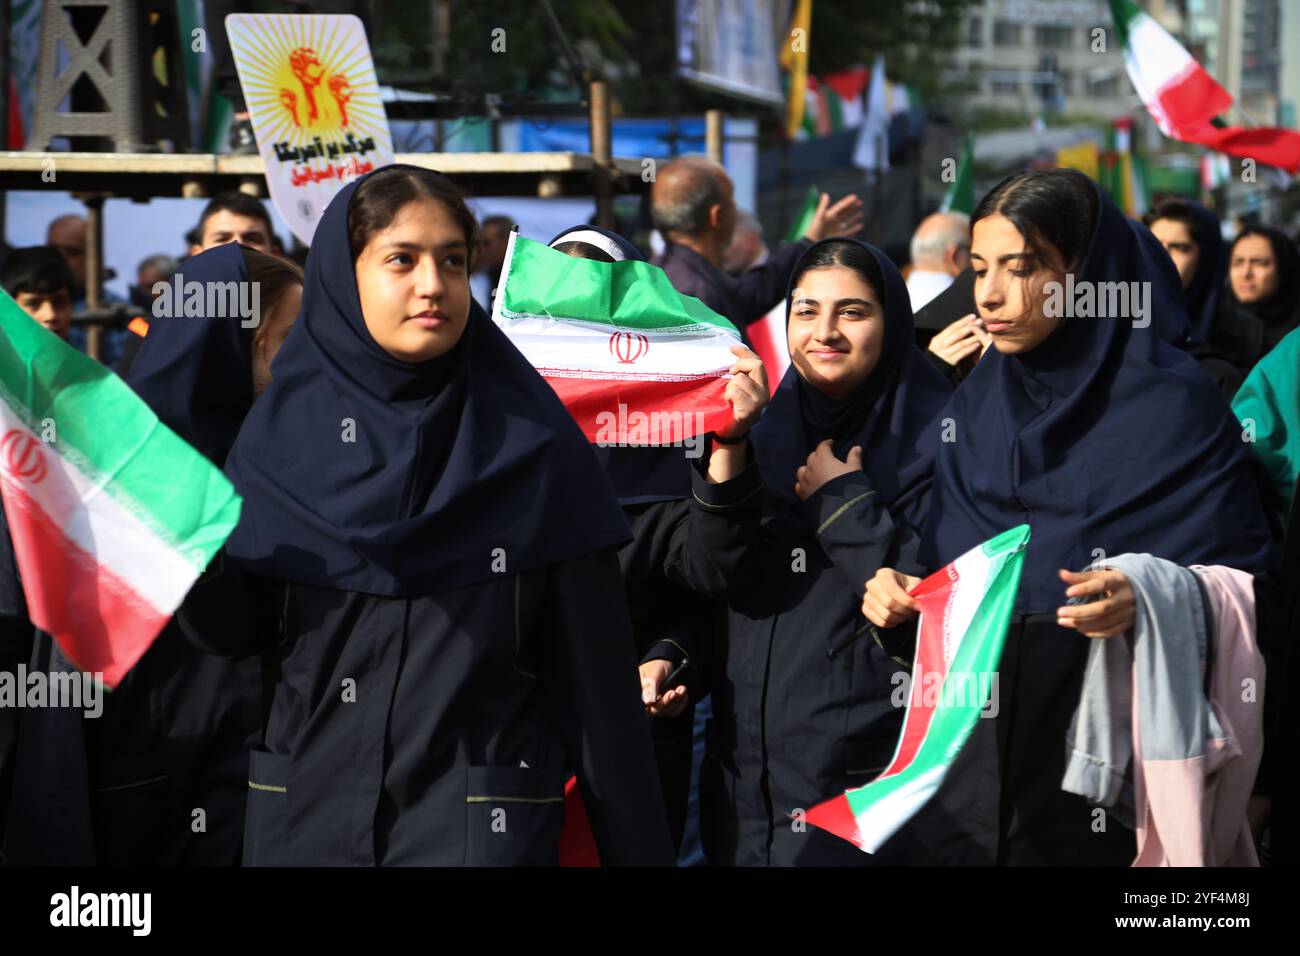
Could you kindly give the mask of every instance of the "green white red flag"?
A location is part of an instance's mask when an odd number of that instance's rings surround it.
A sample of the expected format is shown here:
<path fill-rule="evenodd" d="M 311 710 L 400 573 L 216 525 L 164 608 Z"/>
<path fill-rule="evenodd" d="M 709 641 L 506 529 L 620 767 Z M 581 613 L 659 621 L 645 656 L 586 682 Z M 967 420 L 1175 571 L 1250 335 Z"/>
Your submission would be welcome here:
<path fill-rule="evenodd" d="M 102 672 L 105 684 L 114 687 L 146 651 L 237 523 L 241 500 L 228 480 L 202 455 L 169 430 L 121 379 L 32 320 L 9 296 L 0 291 L 0 490 L 31 622 L 52 636 L 69 660 L 82 671 Z"/>
<path fill-rule="evenodd" d="M 906 715 L 896 751 L 888 767 L 872 782 L 815 806 L 807 812 L 806 821 L 851 842 L 866 852 L 875 852 L 934 795 L 997 688 L 996 676 L 1018 588 L 1030 526 L 1020 525 L 985 542 L 922 581 L 910 592 L 921 607 L 916 653 L 911 676 Z"/>
<path fill-rule="evenodd" d="M 743 343 L 736 327 L 695 298 L 679 294 L 659 267 L 635 260 L 606 263 L 569 257 L 542 244 L 511 234 L 493 310 L 493 320 L 554 389 L 591 443 L 623 445 L 673 444 L 702 433 L 724 429 L 733 423 L 732 409 L 723 396 L 736 357 L 729 348 Z"/>
<path fill-rule="evenodd" d="M 1293 175 L 1300 171 L 1300 132 L 1274 127 L 1239 128 L 1222 125 L 1217 117 L 1233 105 L 1233 98 L 1170 34 L 1132 0 L 1109 0 L 1111 12 L 1124 52 L 1126 70 L 1134 88 L 1162 132 L 1173 139 L 1195 143 L 1232 155 L 1285 169 Z"/>

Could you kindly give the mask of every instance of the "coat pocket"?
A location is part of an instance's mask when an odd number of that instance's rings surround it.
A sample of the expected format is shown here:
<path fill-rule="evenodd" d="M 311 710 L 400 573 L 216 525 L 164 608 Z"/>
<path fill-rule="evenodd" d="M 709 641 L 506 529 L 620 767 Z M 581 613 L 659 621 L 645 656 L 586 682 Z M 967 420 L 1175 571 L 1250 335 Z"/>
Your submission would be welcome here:
<path fill-rule="evenodd" d="M 160 866 L 169 863 L 167 854 L 176 850 L 186 835 L 180 828 L 188 822 L 179 819 L 165 765 L 156 755 L 139 755 L 115 761 L 112 780 L 92 791 L 91 802 L 97 861 L 100 866 Z"/>
<path fill-rule="evenodd" d="M 245 866 L 274 865 L 283 862 L 288 816 L 288 785 L 291 757 L 255 749 L 250 752 L 248 783 L 248 799 L 245 818 L 243 861 Z"/>
<path fill-rule="evenodd" d="M 564 822 L 564 777 L 560 772 L 519 767 L 472 767 L 467 767 L 466 804 L 466 864 L 473 866 L 558 866 L 558 848 Z"/>

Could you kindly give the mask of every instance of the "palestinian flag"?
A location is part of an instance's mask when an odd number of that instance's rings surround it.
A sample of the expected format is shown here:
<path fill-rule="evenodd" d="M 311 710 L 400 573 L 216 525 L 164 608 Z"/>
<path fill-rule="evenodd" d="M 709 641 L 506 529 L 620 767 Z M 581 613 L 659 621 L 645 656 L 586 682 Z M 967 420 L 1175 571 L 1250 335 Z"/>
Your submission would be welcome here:
<path fill-rule="evenodd" d="M 702 433 L 721 430 L 733 423 L 731 408 L 723 397 L 735 356 L 729 348 L 742 344 L 739 330 L 697 299 L 678 293 L 660 268 L 637 260 L 607 263 L 572 258 L 514 233 L 510 239 L 493 308 L 494 321 L 554 389 L 592 443 L 637 445 L 674 444 Z"/>
<path fill-rule="evenodd" d="M 874 852 L 916 813 L 937 790 L 989 701 L 997 695 L 996 676 L 1019 584 L 1024 550 L 1030 535 L 1029 525 L 1020 525 L 976 547 L 920 583 L 910 592 L 921 606 L 916 655 L 912 671 L 908 707 L 896 752 L 888 767 L 873 782 L 813 807 L 807 814 L 806 821 L 847 840 L 867 852 Z"/>
<path fill-rule="evenodd" d="M 1216 118 L 1233 105 L 1232 96 L 1210 76 L 1172 36 L 1132 0 L 1109 0 L 1111 12 L 1124 52 L 1126 70 L 1134 88 L 1162 132 L 1173 139 L 1200 144 L 1235 156 L 1255 159 L 1259 163 L 1280 167 L 1295 175 L 1300 169 L 1300 132 L 1272 127 L 1244 128 L 1225 126 Z"/>
<path fill-rule="evenodd" d="M 121 379 L 35 322 L 7 295 L 0 291 L 0 490 L 32 624 L 52 635 L 68 659 L 84 672 L 102 672 L 106 685 L 114 687 L 146 651 L 237 522 L 242 502 L 227 479 L 203 456 L 166 428 Z"/>
<path fill-rule="evenodd" d="M 871 72 L 869 67 L 863 65 L 821 77 L 808 77 L 808 107 L 805 111 L 802 128 L 812 137 L 824 136 L 860 125 L 864 114 L 864 95 L 870 80 Z"/>

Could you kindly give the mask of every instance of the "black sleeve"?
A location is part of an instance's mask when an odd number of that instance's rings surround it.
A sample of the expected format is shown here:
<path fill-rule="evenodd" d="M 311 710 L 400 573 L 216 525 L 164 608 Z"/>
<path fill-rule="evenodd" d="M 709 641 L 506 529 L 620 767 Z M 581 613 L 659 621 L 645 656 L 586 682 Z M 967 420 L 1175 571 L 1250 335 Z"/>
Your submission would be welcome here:
<path fill-rule="evenodd" d="M 750 269 L 732 280 L 731 293 L 733 307 L 746 325 L 762 317 L 786 296 L 790 280 L 790 275 L 799 258 L 812 244 L 810 240 L 802 239 L 796 242 L 782 242 L 763 264 Z"/>
<path fill-rule="evenodd" d="M 744 567 L 758 539 L 763 497 L 763 488 L 751 446 L 749 464 L 738 475 L 726 482 L 714 484 L 706 479 L 707 460 L 701 459 L 692 470 L 692 499 L 690 507 L 682 510 L 673 535 L 664 571 L 669 578 L 700 595 L 708 597 L 723 597 L 744 575 Z"/>
<path fill-rule="evenodd" d="M 182 633 L 189 642 L 208 653 L 236 659 L 259 653 L 278 636 L 280 619 L 273 596 L 274 589 L 266 582 L 249 576 L 226 560 L 222 549 L 195 583 L 174 616 Z"/>
<path fill-rule="evenodd" d="M 928 503 L 928 485 L 919 487 L 889 508 L 882 505 L 865 475 L 859 472 L 841 476 L 828 482 L 805 502 L 806 511 L 815 528 L 819 544 L 838 569 L 846 586 L 860 599 L 868 581 L 881 567 L 891 567 L 904 573 L 924 577 L 929 571 L 920 566 L 917 556 L 920 542 L 917 528 Z M 894 628 L 880 629 L 867 624 L 873 638 L 887 655 L 909 667 L 915 650 L 915 621 L 909 621 Z"/>
<path fill-rule="evenodd" d="M 590 823 L 603 865 L 672 865 L 675 861 L 648 723 L 641 701 L 634 646 L 618 560 L 612 549 L 557 564 L 548 569 L 545 618 L 549 633 L 548 649 L 539 666 L 539 676 L 559 722 L 569 758 L 577 773 Z"/>
<path fill-rule="evenodd" d="M 916 560 L 919 538 L 910 519 L 924 507 L 920 495 L 910 495 L 904 508 L 888 508 L 880 501 L 865 474 L 857 472 L 840 476 L 826 483 L 804 503 L 805 512 L 823 550 L 841 572 L 844 583 L 860 596 L 867 582 L 881 567 L 891 567 L 910 574 L 917 573 Z"/>

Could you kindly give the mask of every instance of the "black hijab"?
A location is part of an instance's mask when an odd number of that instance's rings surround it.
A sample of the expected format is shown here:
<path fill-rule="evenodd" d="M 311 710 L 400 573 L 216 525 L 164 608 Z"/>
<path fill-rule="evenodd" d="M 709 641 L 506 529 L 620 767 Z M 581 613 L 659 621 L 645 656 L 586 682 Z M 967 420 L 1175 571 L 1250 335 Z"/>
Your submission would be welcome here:
<path fill-rule="evenodd" d="M 252 402 L 251 343 L 254 329 L 244 327 L 239 317 L 187 316 L 155 317 L 142 347 L 125 380 L 167 426 L 220 467 L 225 460 Z M 186 283 L 244 283 L 247 279 L 246 265 L 238 243 L 229 243 L 206 251 L 186 260 L 176 278 Z"/>
<path fill-rule="evenodd" d="M 953 389 L 916 347 L 911 305 L 904 281 L 889 257 L 873 246 L 851 239 L 827 239 L 812 245 L 800 258 L 791 273 L 787 295 L 787 326 L 795 284 L 812 255 L 829 242 L 849 242 L 864 248 L 878 264 L 885 288 L 878 290 L 885 313 L 884 341 L 876 366 L 854 392 L 844 399 L 833 399 L 802 379 L 793 363 L 788 369 L 752 437 L 758 464 L 769 500 L 769 529 L 791 540 L 807 537 L 809 530 L 802 502 L 794 492 L 795 473 L 819 443 L 832 438 L 835 455 L 843 460 L 855 444 L 863 448 L 863 468 L 880 500 L 889 506 L 927 486 L 940 436 L 939 416 Z"/>
<path fill-rule="evenodd" d="M 348 235 L 348 203 L 369 175 L 340 189 L 323 214 L 308 258 L 301 314 L 273 364 L 274 380 L 249 415 L 230 454 L 225 470 L 245 499 L 241 520 L 227 545 L 228 553 L 250 571 L 274 578 L 380 595 L 419 595 L 479 583 L 499 574 L 531 569 L 621 544 L 630 537 L 622 512 L 585 439 L 552 390 L 474 302 L 462 338 L 446 355 L 420 365 L 399 361 L 373 341 L 362 315 Z"/>
<path fill-rule="evenodd" d="M 1272 248 L 1279 284 L 1274 293 L 1261 301 L 1248 304 L 1240 302 L 1228 282 L 1227 295 L 1233 307 L 1257 317 L 1264 325 L 1265 351 L 1269 350 L 1285 335 L 1300 324 L 1300 250 L 1283 232 L 1272 228 L 1256 226 L 1251 228 L 1251 232 L 1265 237 Z"/>
<path fill-rule="evenodd" d="M 1197 243 L 1199 258 L 1192 281 L 1185 291 L 1191 323 L 1191 339 L 1208 343 L 1218 310 L 1218 299 L 1227 274 L 1228 248 L 1223 239 L 1219 217 L 1198 202 L 1186 200 L 1186 205 L 1191 209 L 1195 222 L 1193 239 Z"/>
<path fill-rule="evenodd" d="M 1143 334 L 1126 320 L 1066 318 L 1034 351 L 1006 356 L 992 347 L 955 395 L 946 413 L 956 421 L 956 440 L 939 446 L 931 511 L 923 537 L 922 562 L 937 569 L 991 537 L 1024 522 L 1032 528 L 1017 605 L 1019 613 L 1050 612 L 1066 602 L 1057 568 L 1082 570 L 1100 553 L 1147 552 L 1180 563 L 1224 564 L 1252 572 L 1270 564 L 1274 557 L 1267 523 L 1237 424 L 1226 402 L 1193 360 L 1158 335 Z M 1149 254 L 1151 233 L 1129 221 L 1093 183 L 1098 214 L 1086 255 L 1076 274 L 1081 282 L 1151 281 L 1153 312 L 1181 308 L 1181 292 L 1167 254 Z"/>

